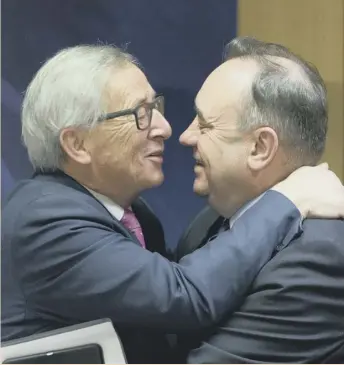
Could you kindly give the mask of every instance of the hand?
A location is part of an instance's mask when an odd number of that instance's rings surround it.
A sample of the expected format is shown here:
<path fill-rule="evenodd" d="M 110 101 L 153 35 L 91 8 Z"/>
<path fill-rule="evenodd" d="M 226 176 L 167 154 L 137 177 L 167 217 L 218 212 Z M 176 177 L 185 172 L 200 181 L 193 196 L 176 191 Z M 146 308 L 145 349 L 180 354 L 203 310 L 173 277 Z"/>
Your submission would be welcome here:
<path fill-rule="evenodd" d="M 330 171 L 327 162 L 314 167 L 305 166 L 300 168 L 295 171 L 287 178 L 273 187 L 272 189 L 277 191 L 284 195 L 292 201 L 300 211 L 303 218 L 329 218 L 331 219 L 344 218 L 344 186 L 334 172 Z"/>

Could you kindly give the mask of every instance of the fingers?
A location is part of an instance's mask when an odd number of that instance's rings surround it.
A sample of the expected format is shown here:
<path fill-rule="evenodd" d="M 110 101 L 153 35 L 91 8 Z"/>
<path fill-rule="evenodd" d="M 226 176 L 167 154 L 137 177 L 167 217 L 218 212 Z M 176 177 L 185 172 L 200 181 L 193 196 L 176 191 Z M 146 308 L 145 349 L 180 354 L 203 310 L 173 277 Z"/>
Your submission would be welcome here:
<path fill-rule="evenodd" d="M 329 166 L 327 162 L 324 162 L 318 165 L 318 167 L 325 169 L 327 169 L 328 171 L 329 167 Z"/>

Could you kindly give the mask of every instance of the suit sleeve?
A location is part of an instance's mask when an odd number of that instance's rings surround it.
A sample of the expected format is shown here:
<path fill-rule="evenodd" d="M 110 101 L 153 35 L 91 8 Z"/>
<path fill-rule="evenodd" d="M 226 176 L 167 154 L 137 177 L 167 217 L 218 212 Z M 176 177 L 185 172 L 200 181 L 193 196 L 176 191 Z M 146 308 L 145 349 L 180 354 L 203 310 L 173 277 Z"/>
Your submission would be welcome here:
<path fill-rule="evenodd" d="M 201 328 L 219 320 L 223 315 L 233 310 L 263 265 L 267 262 L 276 246 L 290 230 L 299 230 L 300 213 L 290 201 L 279 193 L 270 191 L 238 221 L 231 231 L 223 233 L 204 247 L 185 257 L 178 263 L 173 263 L 157 253 L 147 251 L 93 217 L 91 213 L 93 207 L 63 197 L 57 202 L 56 197 L 48 196 L 32 203 L 32 210 L 39 219 L 27 220 L 27 224 L 17 229 L 19 239 L 13 243 L 13 253 L 16 265 L 20 265 L 19 275 L 27 301 L 38 312 L 62 317 L 71 322 L 78 322 L 107 317 L 118 324 L 163 328 L 167 330 L 194 329 Z"/>
<path fill-rule="evenodd" d="M 188 358 L 188 363 L 255 363 L 323 363 L 327 357 L 343 345 L 344 324 L 343 320 L 344 306 L 344 221 L 311 220 L 304 223 L 305 234 L 293 242 L 279 253 L 263 268 L 243 304 L 228 320 L 221 323 L 211 336 L 198 348 L 192 351 Z"/>

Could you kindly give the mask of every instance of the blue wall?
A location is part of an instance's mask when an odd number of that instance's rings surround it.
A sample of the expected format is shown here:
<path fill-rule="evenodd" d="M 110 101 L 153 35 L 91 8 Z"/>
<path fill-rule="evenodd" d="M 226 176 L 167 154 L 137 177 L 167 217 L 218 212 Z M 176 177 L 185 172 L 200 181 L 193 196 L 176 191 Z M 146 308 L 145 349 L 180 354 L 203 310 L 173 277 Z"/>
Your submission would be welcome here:
<path fill-rule="evenodd" d="M 206 202 L 192 194 L 193 169 L 192 152 L 178 145 L 178 136 L 193 118 L 193 99 L 205 78 L 220 62 L 224 44 L 234 37 L 236 32 L 236 0 L 175 0 L 171 1 L 153 0 L 2 0 L 2 6 L 2 166 L 2 199 L 11 190 L 15 181 L 30 175 L 31 171 L 25 151 L 20 142 L 20 106 L 24 90 L 41 63 L 61 48 L 81 43 L 91 43 L 99 41 L 121 45 L 127 45 L 127 50 L 137 56 L 154 88 L 165 95 L 167 99 L 167 118 L 173 127 L 173 137 L 168 141 L 165 162 L 166 182 L 160 187 L 144 194 L 163 221 L 169 246 L 173 247 L 187 224 Z"/>

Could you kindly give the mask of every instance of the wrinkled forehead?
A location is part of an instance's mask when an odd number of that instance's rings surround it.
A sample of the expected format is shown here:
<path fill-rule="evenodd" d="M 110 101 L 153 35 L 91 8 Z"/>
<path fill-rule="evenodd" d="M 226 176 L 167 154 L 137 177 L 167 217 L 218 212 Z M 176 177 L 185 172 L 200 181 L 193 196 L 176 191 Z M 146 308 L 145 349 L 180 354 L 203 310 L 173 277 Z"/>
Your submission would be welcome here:
<path fill-rule="evenodd" d="M 155 92 L 142 71 L 134 65 L 129 65 L 121 70 L 113 72 L 110 78 L 107 89 L 108 99 L 112 108 L 116 106 L 116 109 L 129 108 L 134 107 L 143 102 L 151 102 L 154 98 Z"/>

